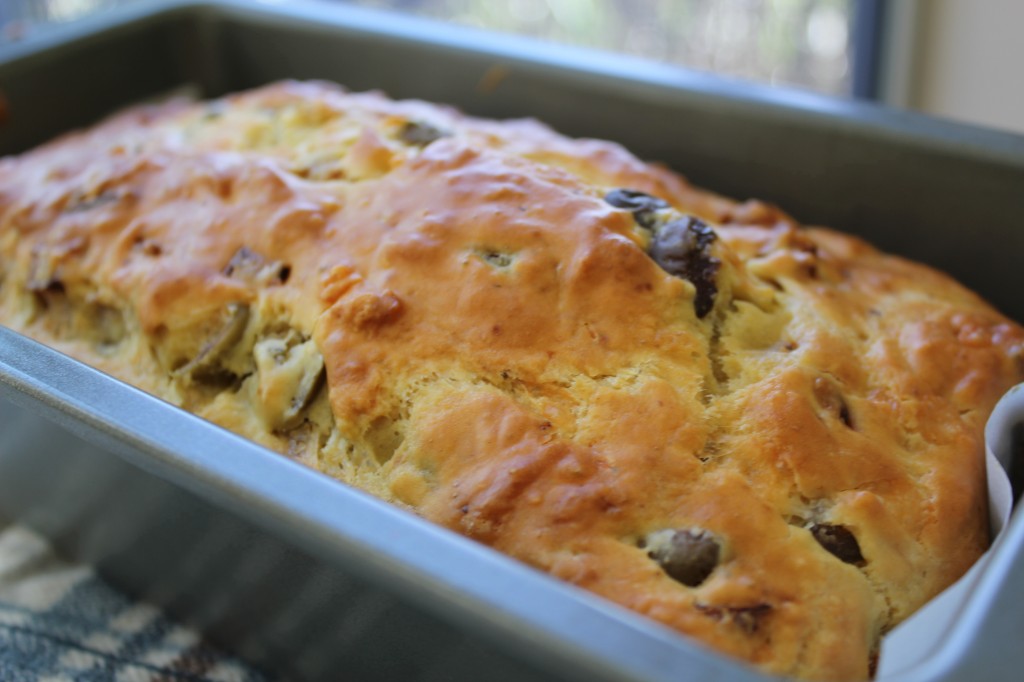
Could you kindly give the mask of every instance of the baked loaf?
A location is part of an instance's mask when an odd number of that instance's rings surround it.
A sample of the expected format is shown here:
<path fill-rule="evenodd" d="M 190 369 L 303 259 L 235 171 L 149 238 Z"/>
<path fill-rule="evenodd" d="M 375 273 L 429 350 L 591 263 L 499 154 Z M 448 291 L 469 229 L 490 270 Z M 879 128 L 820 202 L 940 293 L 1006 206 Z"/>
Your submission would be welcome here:
<path fill-rule="evenodd" d="M 393 101 L 320 83 L 283 83 L 215 101 L 140 107 L 0 164 L 0 320 L 7 325 L 338 479 L 364 489 L 774 673 L 819 679 L 867 679 L 881 635 L 962 574 L 988 545 L 982 430 L 992 405 L 1024 372 L 1024 331 L 945 276 L 829 230 L 801 228 L 780 211 L 759 202 L 737 203 L 701 190 L 607 142 L 568 139 L 533 121 L 485 122 L 429 103 Z"/>

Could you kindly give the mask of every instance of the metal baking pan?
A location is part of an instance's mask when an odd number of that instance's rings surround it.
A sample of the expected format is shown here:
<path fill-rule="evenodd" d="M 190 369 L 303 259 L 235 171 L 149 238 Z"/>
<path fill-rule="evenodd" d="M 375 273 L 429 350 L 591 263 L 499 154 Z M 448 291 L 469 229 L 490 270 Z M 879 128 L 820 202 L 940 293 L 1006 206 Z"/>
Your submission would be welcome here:
<path fill-rule="evenodd" d="M 93 564 L 113 583 L 160 606 L 266 670 L 295 679 L 425 680 L 758 680 L 765 676 L 704 649 L 673 632 L 304 468 L 0 327 L 0 516 L 21 519 L 50 536 L 65 553 Z M 755 196 L 780 204 L 802 221 L 835 226 L 949 271 L 1015 318 L 1024 319 L 1017 262 L 1024 236 L 1016 223 L 1024 205 L 1024 139 L 858 104 L 725 82 L 639 61 L 335 6 L 247 4 L 224 2 L 157 2 L 131 6 L 0 49 L 0 87 L 8 102 L 9 118 L 0 128 L 0 153 L 16 153 L 137 100 L 190 84 L 209 97 L 286 77 L 331 79 L 355 89 L 381 88 L 394 97 L 423 97 L 492 117 L 535 115 L 566 133 L 616 139 L 640 155 L 680 169 L 696 182 L 735 197 Z M 1017 633 L 1024 631 L 1024 516 L 1016 513 L 935 656 L 894 680 L 1011 679 L 1024 663 Z M 1020 449 L 1009 435 L 1002 446 Z"/>

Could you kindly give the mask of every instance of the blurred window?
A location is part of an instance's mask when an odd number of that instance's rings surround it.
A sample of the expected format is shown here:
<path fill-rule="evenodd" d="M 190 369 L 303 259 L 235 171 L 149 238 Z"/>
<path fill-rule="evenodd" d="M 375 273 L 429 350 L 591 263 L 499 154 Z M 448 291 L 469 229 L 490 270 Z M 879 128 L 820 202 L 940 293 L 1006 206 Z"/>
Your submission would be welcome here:
<path fill-rule="evenodd" d="M 852 28 L 886 0 L 319 0 L 327 2 L 398 11 L 475 27 L 521 34 L 547 40 L 624 53 L 699 70 L 766 83 L 799 87 L 833 95 L 874 96 L 873 79 L 864 75 L 874 69 L 876 25 L 860 31 L 855 42 Z M 0 39 L 20 39 L 34 24 L 69 21 L 112 7 L 147 0 L 0 0 Z"/>
<path fill-rule="evenodd" d="M 853 82 L 852 30 L 857 2 L 853 0 L 333 0 L 340 3 L 400 11 L 476 27 L 528 35 L 559 42 L 614 51 L 724 75 L 773 84 L 796 86 L 834 95 L 851 95 Z"/>

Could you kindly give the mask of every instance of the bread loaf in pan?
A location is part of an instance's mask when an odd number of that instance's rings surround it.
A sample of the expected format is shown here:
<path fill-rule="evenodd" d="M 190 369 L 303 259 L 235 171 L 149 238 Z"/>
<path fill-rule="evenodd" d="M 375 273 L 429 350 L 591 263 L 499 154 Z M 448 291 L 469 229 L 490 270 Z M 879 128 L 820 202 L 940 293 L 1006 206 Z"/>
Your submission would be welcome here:
<path fill-rule="evenodd" d="M 344 482 L 368 491 L 770 672 L 815 679 L 867 679 L 882 635 L 963 573 L 988 546 L 982 429 L 995 400 L 1024 377 L 1024 330 L 941 273 L 877 251 L 854 237 L 802 226 L 760 201 L 736 202 L 693 187 L 671 171 L 641 162 L 614 143 L 566 138 L 531 120 L 488 122 L 420 101 L 394 102 L 377 93 L 352 94 L 325 83 L 281 83 L 207 103 L 176 102 L 133 109 L 0 164 L 0 322 Z"/>

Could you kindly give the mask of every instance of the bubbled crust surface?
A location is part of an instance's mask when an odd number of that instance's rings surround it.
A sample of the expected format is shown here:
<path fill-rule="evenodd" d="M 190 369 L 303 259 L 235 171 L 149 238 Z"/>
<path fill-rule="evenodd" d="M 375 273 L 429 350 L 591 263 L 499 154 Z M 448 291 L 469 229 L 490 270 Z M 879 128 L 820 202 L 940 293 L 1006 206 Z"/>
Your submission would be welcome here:
<path fill-rule="evenodd" d="M 564 138 L 533 121 L 489 122 L 421 102 L 393 102 L 377 94 L 351 94 L 321 83 L 281 83 L 205 105 L 178 103 L 132 110 L 0 164 L 0 321 L 256 440 L 772 672 L 810 678 L 865 679 L 880 636 L 964 572 L 988 545 L 981 427 L 998 396 L 1022 378 L 1022 329 L 942 275 L 829 231 L 804 228 L 760 202 L 736 203 L 694 188 L 673 173 L 640 162 L 612 143 Z M 602 197 L 618 186 L 653 194 L 714 226 L 717 291 L 713 312 L 700 319 L 694 313 L 694 285 L 665 272 L 646 254 L 651 236 Z M 720 559 L 706 580 L 691 588 L 667 576 L 642 545 L 651 532 L 705 529 L 721 542 Z M 855 535 L 864 562 L 843 562 L 814 540 L 813 524 L 841 525 Z M 274 266 L 273 276 L 243 277 L 230 264 L 243 247 Z M 218 370 L 205 378 L 186 375 L 190 359 L 216 346 Z M 322 353 L 328 390 L 290 397 L 316 370 Z M 241 308 L 237 330 L 212 343 L 220 324 Z M 288 404 L 302 412 L 298 421 L 278 418 Z M 408 135 L 410 120 L 427 136 Z"/>

